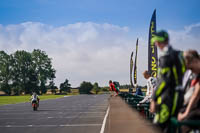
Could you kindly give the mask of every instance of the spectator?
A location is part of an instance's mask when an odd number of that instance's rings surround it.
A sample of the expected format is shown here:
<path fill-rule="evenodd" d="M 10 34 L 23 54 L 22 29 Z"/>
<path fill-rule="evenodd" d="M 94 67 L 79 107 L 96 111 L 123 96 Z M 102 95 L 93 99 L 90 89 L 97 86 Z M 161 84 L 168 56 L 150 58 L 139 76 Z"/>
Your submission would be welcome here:
<path fill-rule="evenodd" d="M 196 120 L 200 120 L 200 57 L 197 52 L 198 51 L 193 50 L 189 50 L 184 53 L 184 57 L 186 65 L 186 68 L 189 69 L 185 74 L 183 80 L 183 87 L 185 91 L 183 108 L 180 111 L 178 115 L 178 119 L 179 121 Z M 189 132 L 191 129 L 192 128 L 199 128 L 200 130 L 200 127 L 188 127 L 184 126 L 181 128 L 183 133 Z M 192 70 L 192 74 L 191 72 Z"/>
<path fill-rule="evenodd" d="M 156 81 L 157 83 L 156 78 L 150 76 L 150 75 L 147 70 L 143 72 L 143 75 L 146 80 L 147 78 L 147 90 L 146 95 L 143 100 L 139 102 L 138 106 L 143 103 L 150 103 L 150 101 L 152 98 L 153 91 L 156 86 Z"/>
<path fill-rule="evenodd" d="M 141 88 L 142 87 L 136 86 L 136 91 L 135 95 L 139 96 L 143 96 L 143 94 Z"/>
<path fill-rule="evenodd" d="M 182 85 L 182 81 L 183 75 L 185 71 L 185 66 L 183 56 L 183 52 L 178 51 L 173 49 L 171 45 L 169 45 L 169 36 L 167 32 L 162 30 L 155 33 L 155 34 L 151 41 L 153 45 L 153 42 L 160 50 L 159 65 L 158 78 L 158 82 L 156 90 L 154 91 L 150 107 L 150 111 L 153 113 L 156 112 L 156 114 L 154 118 L 154 123 L 158 124 L 161 128 L 162 128 L 163 132 L 169 132 L 170 128 L 170 117 L 173 116 L 177 116 L 178 112 L 179 104 L 178 98 L 180 94 L 177 90 L 179 90 L 180 86 Z"/>
<path fill-rule="evenodd" d="M 120 91 L 120 86 L 119 82 L 115 81 L 113 81 L 113 83 L 115 86 L 116 92 L 117 94 L 117 96 Z"/>
<path fill-rule="evenodd" d="M 110 92 L 111 92 L 111 96 L 117 96 L 118 94 L 117 89 L 116 89 L 114 84 L 111 79 L 109 82 Z"/>

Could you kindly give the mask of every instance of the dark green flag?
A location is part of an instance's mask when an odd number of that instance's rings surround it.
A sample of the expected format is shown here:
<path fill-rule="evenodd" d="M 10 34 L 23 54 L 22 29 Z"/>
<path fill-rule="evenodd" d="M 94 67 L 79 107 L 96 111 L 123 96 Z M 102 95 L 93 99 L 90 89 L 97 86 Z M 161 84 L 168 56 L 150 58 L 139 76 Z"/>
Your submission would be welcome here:
<path fill-rule="evenodd" d="M 150 76 L 157 77 L 158 62 L 157 51 L 157 46 L 156 48 L 155 44 L 151 44 L 151 40 L 154 35 L 156 31 L 156 10 L 154 10 L 151 20 L 150 25 L 149 31 L 149 35 L 148 50 L 148 72 L 152 75 Z"/>
<path fill-rule="evenodd" d="M 134 84 L 137 84 L 137 59 L 138 45 L 138 39 L 137 37 L 136 46 L 136 52 L 135 56 L 134 69 Z"/>
<path fill-rule="evenodd" d="M 133 88 L 132 74 L 133 72 L 133 58 L 132 60 L 133 56 L 133 52 L 131 53 L 130 64 L 130 79 L 131 87 Z"/>

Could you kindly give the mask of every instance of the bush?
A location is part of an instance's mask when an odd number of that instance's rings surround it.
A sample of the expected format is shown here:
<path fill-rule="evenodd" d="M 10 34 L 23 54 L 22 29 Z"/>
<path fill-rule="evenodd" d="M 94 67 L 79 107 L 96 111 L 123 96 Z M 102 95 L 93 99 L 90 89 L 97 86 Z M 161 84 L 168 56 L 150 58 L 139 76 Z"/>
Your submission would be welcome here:
<path fill-rule="evenodd" d="M 91 91 L 93 87 L 93 85 L 89 82 L 83 81 L 80 85 L 79 90 L 80 94 L 91 94 L 90 90 Z"/>
<path fill-rule="evenodd" d="M 102 91 L 106 91 L 105 92 L 109 91 L 109 87 L 102 87 Z"/>
<path fill-rule="evenodd" d="M 99 87 L 97 82 L 95 82 L 93 86 L 93 92 L 94 90 L 95 94 L 98 94 L 101 90 L 101 88 Z"/>

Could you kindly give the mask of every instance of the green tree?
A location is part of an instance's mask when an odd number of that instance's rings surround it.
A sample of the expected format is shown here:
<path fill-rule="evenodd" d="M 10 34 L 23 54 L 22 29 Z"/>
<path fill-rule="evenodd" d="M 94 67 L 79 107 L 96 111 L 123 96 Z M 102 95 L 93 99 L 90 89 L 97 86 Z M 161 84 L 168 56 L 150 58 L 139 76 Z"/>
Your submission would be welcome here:
<path fill-rule="evenodd" d="M 80 94 L 91 94 L 90 90 L 91 91 L 93 87 L 93 85 L 89 82 L 83 81 L 80 85 L 79 90 Z"/>
<path fill-rule="evenodd" d="M 33 67 L 37 76 L 38 84 L 39 88 L 41 92 L 42 93 L 46 93 L 47 91 L 47 89 L 46 84 L 48 80 L 50 81 L 54 79 L 55 77 L 55 72 L 56 72 L 54 68 L 53 70 L 51 59 L 52 61 L 52 59 L 48 57 L 48 56 L 45 52 L 38 49 L 37 49 L 32 52 Z"/>
<path fill-rule="evenodd" d="M 13 86 L 16 90 L 17 87 L 18 89 L 21 88 L 20 92 L 21 91 L 25 92 L 25 94 L 30 94 L 32 91 L 30 87 L 31 77 L 29 76 L 34 75 L 34 71 L 32 65 L 32 58 L 30 53 L 23 50 L 21 51 L 16 51 L 12 56 L 13 60 L 12 67 L 13 65 L 12 76 L 13 82 Z"/>
<path fill-rule="evenodd" d="M 109 87 L 102 87 L 102 91 L 107 92 L 109 91 Z"/>
<path fill-rule="evenodd" d="M 63 82 L 65 83 L 61 83 L 60 86 L 60 93 L 62 93 L 62 91 L 70 93 L 71 89 L 70 91 L 71 87 L 71 84 L 69 84 L 69 80 L 67 79 Z"/>
<path fill-rule="evenodd" d="M 29 79 L 27 87 L 29 88 L 31 92 L 37 92 L 35 93 L 40 94 L 40 90 L 38 86 L 37 73 L 36 75 L 35 71 L 33 67 L 32 68 L 29 72 L 29 76 L 28 74 Z"/>
<path fill-rule="evenodd" d="M 50 89 L 52 94 L 56 94 L 57 85 L 56 87 L 54 81 L 50 81 L 48 87 L 48 89 Z"/>
<path fill-rule="evenodd" d="M 25 94 L 29 94 L 34 91 L 38 93 L 46 93 L 47 89 L 46 85 L 48 81 L 51 82 L 55 77 L 55 69 L 53 69 L 52 65 L 51 60 L 45 52 L 40 50 L 35 50 L 31 53 L 21 50 L 22 51 L 17 51 L 14 53 L 10 55 L 6 54 L 4 51 L 0 51 L 0 90 L 4 91 L 6 94 L 11 95 L 12 91 L 16 95 L 20 94 L 25 91 Z"/>
<path fill-rule="evenodd" d="M 12 69 L 11 62 L 11 58 L 8 54 L 3 51 L 0 51 L 0 89 L 8 95 L 11 95 L 11 79 L 12 81 L 11 73 Z"/>
<path fill-rule="evenodd" d="M 100 91 L 102 89 L 99 87 L 97 82 L 95 82 L 93 86 L 93 89 L 97 95 Z"/>

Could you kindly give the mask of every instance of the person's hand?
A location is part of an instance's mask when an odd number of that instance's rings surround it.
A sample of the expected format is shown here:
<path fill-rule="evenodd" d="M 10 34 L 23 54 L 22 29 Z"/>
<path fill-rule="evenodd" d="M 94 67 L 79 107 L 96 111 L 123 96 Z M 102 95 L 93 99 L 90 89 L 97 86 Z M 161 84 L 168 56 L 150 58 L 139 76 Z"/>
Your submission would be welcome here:
<path fill-rule="evenodd" d="M 152 100 L 150 104 L 150 110 L 148 110 L 152 113 L 155 113 L 155 108 L 156 104 L 155 106 L 155 101 Z"/>
<path fill-rule="evenodd" d="M 182 121 L 187 115 L 186 113 L 179 113 L 178 116 L 178 121 Z"/>

